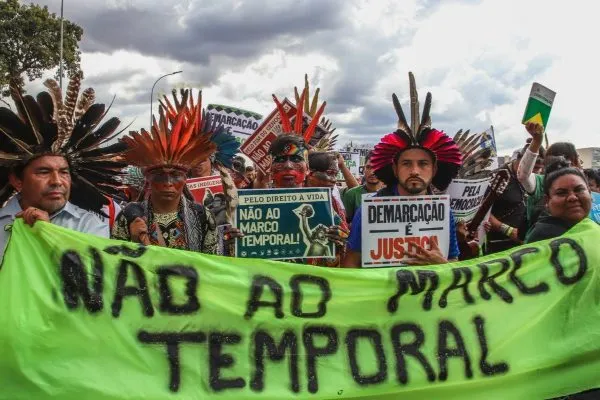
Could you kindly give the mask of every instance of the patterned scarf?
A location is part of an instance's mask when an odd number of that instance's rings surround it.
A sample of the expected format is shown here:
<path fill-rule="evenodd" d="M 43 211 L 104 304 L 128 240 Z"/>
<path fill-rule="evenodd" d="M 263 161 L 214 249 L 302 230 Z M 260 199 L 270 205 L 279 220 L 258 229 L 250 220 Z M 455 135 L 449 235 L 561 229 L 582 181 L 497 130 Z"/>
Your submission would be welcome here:
<path fill-rule="evenodd" d="M 207 219 L 203 209 L 200 207 L 193 207 L 194 204 L 184 196 L 181 197 L 178 214 L 184 225 L 184 232 L 188 250 L 193 251 L 202 251 L 202 240 L 206 229 Z M 143 210 L 149 225 L 149 233 L 151 237 L 155 235 L 159 229 L 157 221 L 155 221 L 150 199 L 142 201 Z"/>

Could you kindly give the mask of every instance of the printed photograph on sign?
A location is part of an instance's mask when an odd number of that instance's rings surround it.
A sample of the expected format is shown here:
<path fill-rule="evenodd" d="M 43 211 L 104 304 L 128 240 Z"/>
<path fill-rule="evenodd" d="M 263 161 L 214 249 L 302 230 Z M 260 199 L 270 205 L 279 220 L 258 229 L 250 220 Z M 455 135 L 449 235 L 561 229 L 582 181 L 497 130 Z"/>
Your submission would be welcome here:
<path fill-rule="evenodd" d="M 444 256 L 448 257 L 449 241 L 449 223 L 450 217 L 449 196 L 414 196 L 372 197 L 363 194 L 361 207 L 362 211 L 362 245 L 361 254 L 363 267 L 401 266 L 408 257 L 406 253 L 417 251 L 416 244 L 428 250 L 432 243 L 436 243 Z"/>
<path fill-rule="evenodd" d="M 236 226 L 245 236 L 236 240 L 236 257 L 280 259 L 325 258 L 335 258 L 335 246 L 326 236 L 327 230 L 333 223 L 331 190 L 323 188 L 304 188 L 294 189 L 239 190 L 239 202 L 236 212 Z"/>
<path fill-rule="evenodd" d="M 187 179 L 186 184 L 196 202 L 205 206 L 207 202 L 211 202 L 216 194 L 224 193 L 221 177 L 218 175 L 205 177 Z"/>

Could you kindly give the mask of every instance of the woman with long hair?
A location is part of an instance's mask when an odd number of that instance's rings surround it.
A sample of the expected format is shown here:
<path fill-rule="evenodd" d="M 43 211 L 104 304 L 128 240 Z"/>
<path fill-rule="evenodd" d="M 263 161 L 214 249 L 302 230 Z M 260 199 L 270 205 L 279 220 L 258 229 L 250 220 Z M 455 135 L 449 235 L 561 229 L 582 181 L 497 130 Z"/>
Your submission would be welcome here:
<path fill-rule="evenodd" d="M 591 192 L 584 174 L 580 169 L 571 167 L 569 162 L 563 159 L 558 160 L 547 166 L 543 184 L 544 190 L 544 198 L 547 214 L 542 215 L 534 225 L 527 239 L 527 243 L 548 239 L 560 236 L 589 215 L 592 203 Z"/>

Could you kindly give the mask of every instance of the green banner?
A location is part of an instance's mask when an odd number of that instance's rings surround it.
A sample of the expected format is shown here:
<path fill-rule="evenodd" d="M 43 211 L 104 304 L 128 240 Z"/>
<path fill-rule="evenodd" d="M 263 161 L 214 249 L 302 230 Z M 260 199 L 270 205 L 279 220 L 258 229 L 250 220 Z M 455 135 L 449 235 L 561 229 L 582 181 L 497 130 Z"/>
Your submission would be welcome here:
<path fill-rule="evenodd" d="M 233 259 L 101 239 L 40 222 L 32 228 L 16 221 L 0 272 L 0 398 L 7 399 L 274 399 L 297 398 L 324 399 L 543 399 L 600 387 L 600 307 L 599 282 L 600 254 L 595 247 L 600 240 L 600 226 L 587 219 L 562 237 L 466 262 L 422 268 L 390 268 L 359 270 L 331 269 L 256 259 Z"/>

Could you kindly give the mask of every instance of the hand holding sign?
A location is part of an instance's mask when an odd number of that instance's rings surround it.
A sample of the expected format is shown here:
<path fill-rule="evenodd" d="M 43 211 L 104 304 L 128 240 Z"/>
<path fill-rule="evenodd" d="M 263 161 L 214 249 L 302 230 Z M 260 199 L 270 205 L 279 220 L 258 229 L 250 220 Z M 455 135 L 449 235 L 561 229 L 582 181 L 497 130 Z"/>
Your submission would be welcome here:
<path fill-rule="evenodd" d="M 349 236 L 349 231 L 337 225 L 335 225 L 328 228 L 326 235 L 329 240 L 333 242 L 338 246 L 344 246 Z"/>
<path fill-rule="evenodd" d="M 530 149 L 533 153 L 538 151 L 542 143 L 544 135 L 544 127 L 540 124 L 534 122 L 530 122 L 525 125 L 527 131 L 532 138 L 532 142 L 530 145 Z"/>
<path fill-rule="evenodd" d="M 437 241 L 433 240 L 429 242 L 430 244 L 430 249 L 428 250 L 415 242 L 412 246 L 417 249 L 416 253 L 409 248 L 406 253 L 410 258 L 403 261 L 408 265 L 432 265 L 448 263 L 448 260 L 444 256 L 438 246 Z"/>

